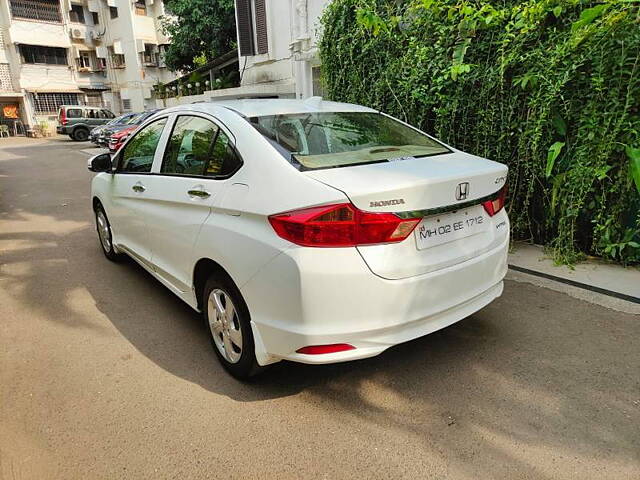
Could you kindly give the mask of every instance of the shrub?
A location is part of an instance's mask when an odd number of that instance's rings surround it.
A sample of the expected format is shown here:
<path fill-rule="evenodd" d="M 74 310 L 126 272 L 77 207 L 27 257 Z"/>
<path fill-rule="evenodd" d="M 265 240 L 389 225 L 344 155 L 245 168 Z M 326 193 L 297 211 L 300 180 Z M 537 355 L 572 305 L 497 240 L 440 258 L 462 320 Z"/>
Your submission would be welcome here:
<path fill-rule="evenodd" d="M 599 4 L 574 0 L 485 1 L 435 0 L 334 0 L 324 12 L 319 45 L 325 89 L 331 99 L 364 104 L 387 112 L 418 126 L 460 149 L 509 164 L 510 212 L 514 236 L 547 245 L 558 262 L 571 263 L 590 253 L 627 263 L 640 261 L 640 13 L 639 3 L 619 0 Z"/>

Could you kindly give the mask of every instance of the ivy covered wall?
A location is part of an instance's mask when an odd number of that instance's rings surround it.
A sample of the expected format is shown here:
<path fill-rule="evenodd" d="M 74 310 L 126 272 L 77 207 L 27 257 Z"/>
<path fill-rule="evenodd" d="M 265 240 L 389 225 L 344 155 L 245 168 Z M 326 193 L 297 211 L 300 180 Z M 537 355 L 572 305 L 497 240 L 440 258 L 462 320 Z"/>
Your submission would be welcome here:
<path fill-rule="evenodd" d="M 577 0 L 486 1 L 432 0 L 334 0 L 324 12 L 320 45 L 324 86 L 330 99 L 368 105 L 408 121 L 459 149 L 509 164 L 509 208 L 515 237 L 547 245 L 559 262 L 571 263 L 590 253 L 626 263 L 640 262 L 640 3 L 631 1 L 586 2 Z"/>

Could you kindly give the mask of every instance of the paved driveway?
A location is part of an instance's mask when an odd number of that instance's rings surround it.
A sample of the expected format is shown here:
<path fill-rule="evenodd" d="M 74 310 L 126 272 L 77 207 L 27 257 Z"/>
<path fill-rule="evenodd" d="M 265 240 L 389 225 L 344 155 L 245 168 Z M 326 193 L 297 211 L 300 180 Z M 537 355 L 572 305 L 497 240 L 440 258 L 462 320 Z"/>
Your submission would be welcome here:
<path fill-rule="evenodd" d="M 93 225 L 84 145 L 58 139 L 12 147 L 0 142 L 0 479 L 40 478 L 288 478 L 575 479 L 640 479 L 640 319 L 577 300 L 564 294 L 507 280 L 504 295 L 476 315 L 442 331 L 392 349 L 374 359 L 319 368 L 282 362 L 252 384 L 240 384 L 221 371 L 198 316 L 133 263 L 112 264 L 102 257 Z"/>

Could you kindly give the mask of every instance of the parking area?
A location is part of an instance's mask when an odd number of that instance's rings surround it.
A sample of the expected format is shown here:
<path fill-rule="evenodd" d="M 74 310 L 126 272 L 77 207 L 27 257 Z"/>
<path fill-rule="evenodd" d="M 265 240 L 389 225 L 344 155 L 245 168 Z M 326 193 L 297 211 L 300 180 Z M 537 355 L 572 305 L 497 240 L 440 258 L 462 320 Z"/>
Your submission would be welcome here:
<path fill-rule="evenodd" d="M 62 137 L 46 140 L 25 139 L 0 144 L 0 479 L 47 478 L 298 478 L 640 479 L 640 317 L 588 303 L 551 290 L 507 279 L 503 296 L 470 318 L 434 334 L 390 349 L 379 357 L 351 363 L 314 367 L 280 362 L 250 384 L 239 383 L 224 372 L 216 360 L 200 317 L 133 262 L 114 264 L 104 260 L 95 232 L 89 194 L 91 174 L 86 169 L 89 145 Z"/>

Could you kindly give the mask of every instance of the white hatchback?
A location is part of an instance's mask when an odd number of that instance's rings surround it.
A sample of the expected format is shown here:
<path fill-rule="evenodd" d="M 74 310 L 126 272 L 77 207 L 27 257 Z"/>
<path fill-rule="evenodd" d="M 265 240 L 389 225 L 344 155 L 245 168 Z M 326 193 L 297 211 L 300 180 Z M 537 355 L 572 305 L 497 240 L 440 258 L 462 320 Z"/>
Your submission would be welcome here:
<path fill-rule="evenodd" d="M 92 197 L 100 243 L 110 261 L 129 255 L 206 319 L 214 349 L 225 368 L 236 377 L 244 378 L 281 359 L 317 364 L 345 361 L 377 355 L 389 347 L 441 329 L 476 312 L 501 294 L 507 266 L 509 221 L 504 208 L 507 166 L 456 150 L 402 122 L 368 107 L 312 99 L 308 100 L 236 100 L 188 105 L 163 110 L 146 121 L 112 159 L 108 154 L 92 157 L 88 169 L 98 173 L 92 180 Z"/>

